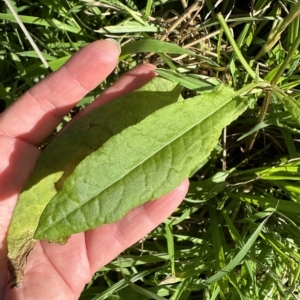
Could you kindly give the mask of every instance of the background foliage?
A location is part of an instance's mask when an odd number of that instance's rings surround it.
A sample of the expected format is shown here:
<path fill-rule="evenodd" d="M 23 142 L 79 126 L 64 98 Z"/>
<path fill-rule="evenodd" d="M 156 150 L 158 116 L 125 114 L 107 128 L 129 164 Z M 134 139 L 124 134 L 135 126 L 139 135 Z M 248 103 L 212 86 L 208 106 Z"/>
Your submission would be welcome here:
<path fill-rule="evenodd" d="M 300 196 L 299 177 L 299 116 L 297 100 L 299 96 L 299 25 L 300 1 L 263 0 L 253 1 L 214 0 L 192 1 L 178 0 L 70 1 L 42 0 L 37 2 L 25 1 L 13 1 L 18 13 L 54 71 L 78 49 L 96 39 L 114 37 L 124 46 L 118 67 L 112 75 L 92 93 L 85 97 L 65 120 L 70 119 L 74 113 L 89 102 L 128 69 L 143 61 L 150 62 L 160 68 L 160 74 L 184 85 L 183 98 L 209 91 L 211 86 L 221 82 L 239 89 L 259 77 L 276 86 L 276 90 L 251 95 L 252 105 L 242 116 L 224 131 L 219 143 L 205 163 L 192 175 L 190 191 L 184 202 L 172 216 L 141 241 L 124 252 L 115 260 L 97 272 L 82 294 L 81 299 L 299 299 Z M 42 65 L 3 2 L 0 8 L 0 104 L 2 110 L 9 105 L 21 94 L 48 73 Z M 131 42 L 148 38 L 168 42 L 194 52 L 196 55 L 160 53 L 161 48 L 152 45 L 151 52 L 145 53 L 145 43 L 140 47 L 141 53 L 132 53 Z M 288 112 L 279 99 L 293 97 L 294 107 Z"/>

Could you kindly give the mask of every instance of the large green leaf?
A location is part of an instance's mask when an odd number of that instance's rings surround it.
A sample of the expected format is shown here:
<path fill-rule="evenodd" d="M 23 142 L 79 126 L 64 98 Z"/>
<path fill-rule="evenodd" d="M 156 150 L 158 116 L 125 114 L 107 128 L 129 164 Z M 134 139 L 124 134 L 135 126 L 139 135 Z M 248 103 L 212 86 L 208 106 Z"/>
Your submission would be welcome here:
<path fill-rule="evenodd" d="M 240 97 L 231 89 L 222 85 L 213 92 L 184 101 L 169 105 L 155 112 L 136 125 L 127 128 L 107 141 L 103 146 L 82 161 L 64 183 L 62 188 L 49 203 L 42 215 L 37 229 L 34 236 L 37 239 L 46 239 L 57 243 L 74 233 L 80 232 L 97 227 L 102 224 L 113 222 L 120 219 L 131 209 L 145 202 L 160 197 L 169 192 L 181 183 L 183 179 L 187 178 L 193 168 L 207 157 L 218 141 L 222 128 L 230 123 L 235 119 L 247 108 L 248 104 L 246 100 Z"/>
<path fill-rule="evenodd" d="M 11 285 L 18 284 L 21 280 L 27 256 L 35 244 L 33 237 L 35 231 L 41 214 L 47 204 L 60 188 L 65 179 L 71 174 L 78 163 L 88 155 L 97 149 L 112 136 L 120 132 L 125 128 L 134 124 L 140 121 L 148 115 L 160 108 L 176 101 L 180 97 L 181 88 L 176 84 L 161 78 L 156 78 L 139 90 L 117 99 L 91 111 L 80 119 L 75 122 L 65 131 L 61 134 L 43 151 L 38 160 L 35 168 L 24 188 L 21 194 L 13 215 L 9 230 L 8 239 L 8 254 L 11 273 Z"/>

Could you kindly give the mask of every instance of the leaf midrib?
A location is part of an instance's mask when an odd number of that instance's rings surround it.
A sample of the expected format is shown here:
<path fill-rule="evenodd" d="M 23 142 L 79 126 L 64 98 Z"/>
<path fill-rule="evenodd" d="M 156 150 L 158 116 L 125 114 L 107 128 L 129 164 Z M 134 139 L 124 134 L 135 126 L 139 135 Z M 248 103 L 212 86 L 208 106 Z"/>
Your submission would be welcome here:
<path fill-rule="evenodd" d="M 232 101 L 232 99 L 237 95 L 233 94 L 227 101 L 216 108 L 214 109 L 208 114 L 200 120 L 197 120 L 196 122 L 192 124 L 175 137 L 171 139 L 161 147 L 160 147 L 149 155 L 146 158 L 142 160 L 132 168 L 126 172 L 121 176 L 112 182 L 104 188 L 103 188 L 85 201 L 80 201 L 80 206 L 70 211 L 69 212 L 68 214 L 63 216 L 63 217 L 58 219 L 55 223 L 59 222 L 63 219 L 72 214 L 91 201 L 100 194 L 107 189 L 117 183 L 138 167 L 155 155 L 163 149 L 171 144 L 176 140 L 177 140 L 193 128 L 199 125 L 199 123 L 204 121 L 210 118 L 217 112 L 222 108 Z M 43 230 L 46 231 L 50 226 L 49 226 Z M 206 133 L 202 136 L 205 136 L 209 133 Z M 194 101 L 191 99 L 189 100 L 185 100 L 188 101 Z M 181 104 L 185 102 L 179 102 Z"/>

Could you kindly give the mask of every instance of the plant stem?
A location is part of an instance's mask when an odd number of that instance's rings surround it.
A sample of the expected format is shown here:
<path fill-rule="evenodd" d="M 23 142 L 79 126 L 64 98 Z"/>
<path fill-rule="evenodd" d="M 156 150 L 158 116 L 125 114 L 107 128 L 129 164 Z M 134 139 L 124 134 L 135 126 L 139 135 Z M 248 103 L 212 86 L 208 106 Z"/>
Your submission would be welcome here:
<path fill-rule="evenodd" d="M 300 44 L 300 35 L 297 36 L 297 37 L 290 48 L 285 59 L 280 66 L 279 70 L 271 81 L 271 86 L 275 86 L 283 73 L 288 65 L 295 54 Z M 266 95 L 258 118 L 258 123 L 261 123 L 265 119 L 271 99 L 272 93 L 270 90 Z M 246 152 L 251 150 L 253 146 L 258 133 L 259 132 L 254 132 L 251 136 L 247 146 Z"/>
<path fill-rule="evenodd" d="M 218 21 L 219 19 L 220 24 L 224 31 L 236 55 L 245 69 L 250 75 L 253 79 L 256 79 L 256 74 L 251 68 L 243 56 L 239 49 L 237 45 L 223 16 L 221 15 L 223 14 L 218 14 L 217 17 Z"/>
<path fill-rule="evenodd" d="M 280 77 L 283 73 L 286 68 L 295 54 L 300 44 L 300 37 L 299 33 L 297 37 L 295 40 L 289 50 L 285 59 L 281 65 L 280 64 L 280 68 L 276 74 L 271 82 L 271 85 L 276 85 Z"/>

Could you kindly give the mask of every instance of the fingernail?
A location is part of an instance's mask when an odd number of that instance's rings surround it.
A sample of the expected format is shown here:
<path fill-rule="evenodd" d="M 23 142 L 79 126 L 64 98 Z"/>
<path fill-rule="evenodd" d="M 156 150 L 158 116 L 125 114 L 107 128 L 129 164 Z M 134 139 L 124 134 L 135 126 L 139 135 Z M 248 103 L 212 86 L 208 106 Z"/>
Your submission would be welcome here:
<path fill-rule="evenodd" d="M 121 54 L 121 47 L 119 43 L 114 39 L 110 38 L 108 38 L 105 40 L 112 42 L 116 45 L 117 45 L 117 46 L 119 50 L 119 54 Z"/>

